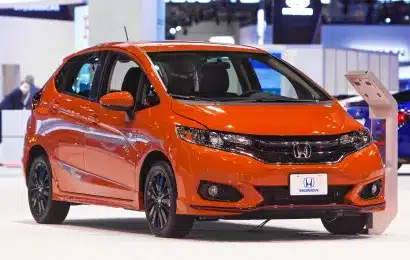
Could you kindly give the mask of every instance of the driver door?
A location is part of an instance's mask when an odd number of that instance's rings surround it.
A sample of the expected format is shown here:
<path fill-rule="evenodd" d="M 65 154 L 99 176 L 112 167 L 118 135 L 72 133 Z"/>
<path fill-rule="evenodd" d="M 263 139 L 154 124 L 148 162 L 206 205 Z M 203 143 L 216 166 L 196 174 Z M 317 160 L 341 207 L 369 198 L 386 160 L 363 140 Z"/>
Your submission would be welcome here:
<path fill-rule="evenodd" d="M 133 120 L 128 117 L 126 112 L 111 110 L 104 108 L 98 103 L 93 103 L 88 118 L 88 126 L 86 130 L 84 151 L 85 165 L 85 169 L 94 176 L 94 182 L 97 186 L 98 194 L 95 195 L 132 201 L 135 197 L 136 177 L 136 167 L 135 163 L 138 152 L 132 142 L 137 134 L 137 130 L 132 127 Z M 111 52 L 107 60 L 106 65 L 105 75 L 102 80 L 102 84 L 99 97 L 111 92 L 128 91 L 134 98 L 134 102 L 137 98 L 137 91 L 142 73 L 142 71 L 136 62 L 122 54 Z"/>

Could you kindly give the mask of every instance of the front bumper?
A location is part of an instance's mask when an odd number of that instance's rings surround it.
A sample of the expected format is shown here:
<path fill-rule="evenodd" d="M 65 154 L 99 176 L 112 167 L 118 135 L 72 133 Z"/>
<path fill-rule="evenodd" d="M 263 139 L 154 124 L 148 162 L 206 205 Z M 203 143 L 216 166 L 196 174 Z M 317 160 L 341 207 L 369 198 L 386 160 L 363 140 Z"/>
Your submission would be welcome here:
<path fill-rule="evenodd" d="M 221 218 L 228 219 L 239 219 L 243 220 L 248 219 L 299 219 L 320 218 L 326 216 L 326 215 L 339 214 L 346 216 L 354 216 L 367 213 L 372 213 L 384 210 L 385 208 L 385 203 L 361 207 L 350 205 L 337 204 L 317 205 L 299 205 L 277 206 L 268 206 L 249 208 L 241 208 L 231 207 L 233 208 L 199 206 L 191 205 L 193 209 L 215 212 L 221 212 Z M 226 212 L 235 213 L 234 215 L 226 216 Z"/>
<path fill-rule="evenodd" d="M 225 218 L 261 218 L 271 215 L 276 218 L 309 218 L 322 216 L 328 212 L 340 211 L 358 213 L 369 213 L 383 210 L 385 201 L 383 192 L 379 197 L 369 200 L 361 200 L 360 193 L 364 186 L 376 180 L 384 178 L 384 170 L 377 146 L 373 144 L 348 156 L 338 164 L 298 165 L 282 165 L 264 164 L 249 157 L 185 143 L 174 150 L 172 163 L 174 168 L 178 190 L 177 214 L 201 216 L 215 216 Z M 285 203 L 278 205 L 266 204 L 266 197 L 260 192 L 259 187 L 289 187 L 289 174 L 327 173 L 329 187 L 348 187 L 348 191 L 343 195 L 342 200 L 335 203 L 321 202 L 315 202 L 314 205 L 307 203 L 294 203 L 289 199 L 289 204 Z M 237 189 L 244 196 L 239 202 L 225 202 L 204 200 L 198 193 L 198 187 L 201 181 L 208 181 L 228 185 Z"/>

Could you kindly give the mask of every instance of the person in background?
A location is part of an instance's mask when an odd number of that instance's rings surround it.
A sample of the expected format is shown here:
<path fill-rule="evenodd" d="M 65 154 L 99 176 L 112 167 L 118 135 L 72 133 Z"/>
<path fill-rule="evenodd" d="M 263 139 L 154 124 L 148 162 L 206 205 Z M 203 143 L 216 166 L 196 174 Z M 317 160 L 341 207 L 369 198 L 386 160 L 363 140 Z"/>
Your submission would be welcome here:
<path fill-rule="evenodd" d="M 2 110 L 16 110 L 31 109 L 32 102 L 32 98 L 40 89 L 35 86 L 34 77 L 31 75 L 27 75 L 24 80 L 19 87 L 14 90 L 3 99 L 0 103 L 0 144 L 2 141 Z"/>
<path fill-rule="evenodd" d="M 5 97 L 0 104 L 0 110 L 14 110 L 31 109 L 32 97 L 40 90 L 35 86 L 34 77 L 31 75 L 27 75 L 21 85 Z"/>

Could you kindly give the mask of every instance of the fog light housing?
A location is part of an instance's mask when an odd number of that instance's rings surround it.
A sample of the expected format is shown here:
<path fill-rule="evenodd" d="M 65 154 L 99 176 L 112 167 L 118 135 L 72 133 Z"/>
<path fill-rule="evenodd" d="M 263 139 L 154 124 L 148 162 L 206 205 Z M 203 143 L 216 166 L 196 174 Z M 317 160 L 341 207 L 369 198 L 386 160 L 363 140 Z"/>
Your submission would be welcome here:
<path fill-rule="evenodd" d="M 363 188 L 360 194 L 360 197 L 365 200 L 374 199 L 380 196 L 382 192 L 382 186 L 383 184 L 381 179 L 380 179 L 376 181 L 368 184 Z"/>
<path fill-rule="evenodd" d="M 243 197 L 243 196 L 236 188 L 229 185 L 210 182 L 208 181 L 201 181 L 198 189 L 198 193 L 202 199 L 211 201 L 232 202 L 236 202 L 240 201 Z"/>
<path fill-rule="evenodd" d="M 207 190 L 209 196 L 214 198 L 218 197 L 219 189 L 217 185 L 213 184 L 209 186 Z"/>
<path fill-rule="evenodd" d="M 371 192 L 372 196 L 377 196 L 379 192 L 380 188 L 380 187 L 377 183 L 373 183 L 371 188 Z"/>

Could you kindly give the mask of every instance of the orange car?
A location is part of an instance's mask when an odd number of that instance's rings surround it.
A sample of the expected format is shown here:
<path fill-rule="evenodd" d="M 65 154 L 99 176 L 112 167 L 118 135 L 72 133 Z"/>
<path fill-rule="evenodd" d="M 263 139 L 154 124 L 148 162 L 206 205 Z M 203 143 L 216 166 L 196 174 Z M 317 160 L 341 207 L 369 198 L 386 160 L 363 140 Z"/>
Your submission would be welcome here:
<path fill-rule="evenodd" d="M 116 207 L 145 212 L 152 234 L 164 237 L 182 237 L 189 234 L 195 220 L 246 219 L 320 218 L 328 231 L 335 234 L 354 234 L 362 232 L 371 224 L 368 220 L 369 214 L 384 209 L 384 172 L 382 160 L 368 130 L 349 116 L 337 102 L 311 79 L 287 63 L 253 47 L 192 42 L 105 43 L 68 56 L 33 101 L 32 115 L 28 122 L 23 161 L 31 213 L 37 222 L 46 224 L 63 223 L 71 205 L 88 204 Z"/>

